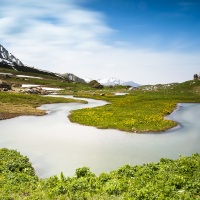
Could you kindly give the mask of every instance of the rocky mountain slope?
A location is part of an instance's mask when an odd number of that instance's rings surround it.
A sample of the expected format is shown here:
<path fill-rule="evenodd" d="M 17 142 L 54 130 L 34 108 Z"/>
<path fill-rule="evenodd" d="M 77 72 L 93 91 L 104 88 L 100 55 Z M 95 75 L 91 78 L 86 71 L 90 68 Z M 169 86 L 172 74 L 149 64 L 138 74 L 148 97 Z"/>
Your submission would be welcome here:
<path fill-rule="evenodd" d="M 24 72 L 31 72 L 35 73 L 48 75 L 55 76 L 60 77 L 58 78 L 63 78 L 58 74 L 48 71 L 39 69 L 35 67 L 26 65 L 12 54 L 0 44 L 0 66 L 4 68 L 13 69 L 17 71 Z"/>
<path fill-rule="evenodd" d="M 83 79 L 78 77 L 71 73 L 64 73 L 66 74 L 61 74 L 64 78 L 68 80 L 74 82 L 85 83 L 87 82 Z"/>
<path fill-rule="evenodd" d="M 36 67 L 30 66 L 25 64 L 20 60 L 17 58 L 12 54 L 5 48 L 0 44 L 0 67 L 11 69 L 22 72 L 28 72 L 40 74 L 49 75 L 59 78 L 66 81 L 72 82 L 87 83 L 94 79 L 86 78 L 82 79 L 71 73 L 67 73 L 63 74 L 56 73 L 40 69 L 39 69 Z M 105 86 L 114 85 L 122 85 L 126 86 L 126 85 L 134 87 L 136 87 L 140 85 L 132 81 L 125 82 L 117 78 L 109 78 L 107 79 L 98 79 L 97 81 L 102 85 L 107 85 Z"/>
<path fill-rule="evenodd" d="M 10 53 L 0 44 L 0 63 L 5 64 L 7 64 L 14 67 L 15 66 L 24 66 L 24 65 L 20 60 Z"/>
<path fill-rule="evenodd" d="M 73 82 L 79 82 L 86 83 L 84 80 L 78 77 L 73 74 L 68 73 L 63 75 L 56 73 L 40 69 L 36 68 L 37 67 L 30 66 L 25 64 L 13 55 L 14 54 L 9 53 L 7 49 L 5 49 L 0 43 L 0 67 L 11 69 L 13 69 L 17 71 L 24 72 L 30 72 L 40 74 L 50 75 L 61 79 L 66 81 Z"/>

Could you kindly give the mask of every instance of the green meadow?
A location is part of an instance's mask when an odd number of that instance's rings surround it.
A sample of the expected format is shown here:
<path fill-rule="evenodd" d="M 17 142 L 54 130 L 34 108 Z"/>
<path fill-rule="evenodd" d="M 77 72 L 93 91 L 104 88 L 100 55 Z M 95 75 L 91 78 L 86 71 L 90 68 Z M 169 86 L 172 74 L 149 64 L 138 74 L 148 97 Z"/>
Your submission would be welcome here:
<path fill-rule="evenodd" d="M 156 132 L 163 131 L 167 129 L 171 128 L 177 125 L 177 123 L 166 119 L 165 117 L 171 113 L 176 109 L 178 103 L 200 103 L 200 91 L 199 93 L 200 85 L 200 80 L 194 81 L 188 81 L 180 84 L 162 85 L 158 85 L 153 87 L 149 86 L 145 86 L 140 87 L 134 91 L 129 92 L 129 94 L 124 96 L 117 96 L 113 94 L 109 93 L 105 94 L 103 97 L 98 94 L 82 94 L 82 96 L 90 98 L 101 99 L 105 100 L 111 104 L 106 105 L 106 106 L 94 108 L 89 108 L 78 110 L 73 111 L 69 117 L 72 122 L 80 123 L 85 125 L 98 127 L 99 128 L 112 128 L 130 132 Z"/>
<path fill-rule="evenodd" d="M 64 82 L 51 76 L 41 75 L 42 79 L 26 79 L 17 77 L 13 77 L 6 80 L 11 84 L 19 85 L 22 84 L 40 84 L 38 85 L 61 88 L 60 94 L 68 94 L 76 96 L 98 99 L 107 101 L 109 104 L 102 107 L 93 108 L 89 108 L 73 111 L 69 117 L 72 122 L 73 122 L 105 129 L 109 128 L 123 130 L 121 131 L 136 132 L 158 132 L 166 130 L 176 126 L 177 123 L 166 119 L 165 117 L 175 110 L 178 103 L 189 102 L 200 103 L 200 80 L 195 80 L 187 81 L 183 83 L 178 83 L 162 85 L 146 86 L 141 86 L 132 91 L 128 90 L 126 86 L 103 87 L 102 89 L 98 89 L 94 88 L 88 84 L 68 82 Z M 49 97 L 43 97 L 36 95 L 32 95 L 17 93 L 12 93 L 8 92 L 4 93 L 0 92 L 0 111 L 1 115 L 9 117 L 21 115 L 40 115 L 45 113 L 43 111 L 36 109 L 39 105 L 47 103 L 67 102 L 71 102 L 75 100 L 62 99 L 58 98 L 54 99 Z M 115 92 L 125 92 L 129 95 L 121 96 L 116 96 Z M 29 73 L 25 75 L 39 76 L 37 74 Z"/>
<path fill-rule="evenodd" d="M 36 108 L 43 104 L 56 103 L 63 103 L 76 102 L 87 103 L 84 101 L 79 101 L 72 99 L 57 98 L 44 96 L 46 97 L 35 95 L 27 94 L 8 92 L 0 92 L 0 120 L 14 117 L 24 115 L 44 115 L 45 111 Z"/>
<path fill-rule="evenodd" d="M 73 177 L 67 177 L 62 173 L 58 176 L 54 176 L 44 179 L 40 179 L 36 174 L 34 169 L 26 156 L 23 156 L 15 150 L 9 150 L 3 147 L 0 151 L 0 200 L 19 200 L 23 199 L 38 200 L 42 199 L 73 200 L 99 199 L 112 200 L 119 200 L 123 199 L 132 200 L 158 199 L 163 200 L 187 200 L 200 199 L 200 155 L 196 154 L 186 157 L 181 157 L 177 160 L 166 159 L 162 158 L 159 163 L 148 163 L 141 166 L 134 166 L 126 165 L 108 173 L 103 172 L 97 176 L 87 167 L 78 168 Z M 101 107 L 76 110 L 71 112 L 70 119 L 73 122 L 105 129 L 110 128 L 131 132 L 132 134 L 146 132 L 160 132 L 176 126 L 176 122 L 168 120 L 164 117 L 175 111 L 178 103 L 200 103 L 200 80 L 195 80 L 187 81 L 183 83 L 177 83 L 162 85 L 155 85 L 141 86 L 134 90 L 128 90 L 128 88 L 123 86 L 107 87 L 96 89 L 87 84 L 83 84 L 68 82 L 63 82 L 51 76 L 42 75 L 43 79 L 27 79 L 14 77 L 6 79 L 6 83 L 15 84 L 17 88 L 22 84 L 38 84 L 43 86 L 56 87 L 63 89 L 59 94 L 66 94 L 108 101 L 107 105 Z M 42 115 L 46 112 L 36 108 L 40 105 L 50 103 L 64 103 L 75 102 L 86 103 L 85 101 L 26 94 L 10 91 L 12 92 L 0 92 L 0 120 L 22 115 Z M 129 94 L 122 96 L 116 96 L 115 92 L 125 92 Z M 25 75 L 38 75 L 30 73 Z M 12 70 L 3 72 L 14 72 Z"/>
<path fill-rule="evenodd" d="M 88 199 L 95 200 L 99 199 L 112 200 L 118 199 L 137 200 L 153 200 L 157 199 L 164 200 L 187 200 L 200 199 L 200 154 L 195 154 L 189 157 L 181 157 L 177 160 L 166 159 L 162 159 L 157 163 L 150 163 L 139 166 L 135 166 L 125 165 L 109 173 L 102 173 L 98 176 L 91 172 L 89 168 L 86 167 L 78 168 L 73 177 L 65 177 L 63 173 L 58 176 L 53 176 L 45 179 L 41 179 L 36 175 L 32 166 L 27 157 L 21 155 L 16 151 L 3 148 L 4 149 L 0 149 L 0 199 L 5 200 L 19 200 L 23 199 L 30 200 L 50 199 L 55 200 L 84 200 Z"/>

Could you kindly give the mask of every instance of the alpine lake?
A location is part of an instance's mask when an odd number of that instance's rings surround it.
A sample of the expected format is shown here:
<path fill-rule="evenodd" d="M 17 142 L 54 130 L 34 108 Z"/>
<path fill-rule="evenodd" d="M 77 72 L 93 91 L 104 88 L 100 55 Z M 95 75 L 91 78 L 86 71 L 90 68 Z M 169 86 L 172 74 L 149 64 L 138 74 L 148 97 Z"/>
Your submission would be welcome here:
<path fill-rule="evenodd" d="M 81 99 L 86 100 L 89 104 L 73 103 L 44 104 L 40 108 L 47 111 L 48 114 L 43 116 L 23 116 L 1 121 L 0 122 L 0 147 L 4 147 L 17 150 L 22 154 L 28 156 L 34 167 L 38 176 L 44 178 L 63 172 L 66 176 L 73 176 L 77 168 L 85 166 L 89 167 L 91 171 L 98 175 L 102 172 L 108 172 L 126 164 L 134 165 L 138 164 L 142 164 L 150 162 L 157 162 L 162 158 L 178 159 L 179 155 L 188 156 L 194 153 L 200 153 L 200 125 L 199 121 L 200 117 L 200 104 L 194 103 L 180 103 L 175 111 L 167 117 L 179 123 L 179 126 L 164 132 L 156 133 L 148 133 L 136 134 L 110 129 L 98 129 L 94 127 L 85 126 L 70 122 L 67 116 L 73 110 L 89 107 L 95 107 L 104 105 L 108 102 L 97 100 L 82 98 Z M 65 98 L 72 98 L 72 96 L 60 95 Z"/>

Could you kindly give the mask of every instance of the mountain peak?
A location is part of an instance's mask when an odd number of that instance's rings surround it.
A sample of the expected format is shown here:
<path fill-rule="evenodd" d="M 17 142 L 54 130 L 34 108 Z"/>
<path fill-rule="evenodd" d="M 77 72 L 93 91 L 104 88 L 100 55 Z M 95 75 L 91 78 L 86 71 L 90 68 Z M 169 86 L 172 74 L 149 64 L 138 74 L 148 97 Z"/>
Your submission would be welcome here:
<path fill-rule="evenodd" d="M 117 85 L 122 85 L 127 86 L 125 85 L 129 86 L 136 87 L 140 85 L 132 81 L 126 81 L 128 82 L 122 81 L 122 80 L 118 78 L 113 77 L 111 78 L 97 79 L 98 82 L 103 85 L 109 86 L 110 85 L 114 85 L 112 86 Z M 90 82 L 91 80 L 95 80 L 90 78 L 85 78 L 83 79 L 87 82 Z"/>
<path fill-rule="evenodd" d="M 13 66 L 17 66 L 15 65 L 20 66 L 24 66 L 24 65 L 20 60 L 10 53 L 0 44 L 0 62 L 4 64 L 7 64 Z"/>

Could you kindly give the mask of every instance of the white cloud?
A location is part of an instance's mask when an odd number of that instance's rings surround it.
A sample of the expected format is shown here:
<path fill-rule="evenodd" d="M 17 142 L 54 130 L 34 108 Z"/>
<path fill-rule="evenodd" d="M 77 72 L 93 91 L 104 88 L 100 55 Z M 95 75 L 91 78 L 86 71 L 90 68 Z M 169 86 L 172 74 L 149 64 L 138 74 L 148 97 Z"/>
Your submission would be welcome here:
<path fill-rule="evenodd" d="M 199 54 L 190 55 L 178 53 L 168 52 L 170 53 L 164 53 L 152 52 L 141 50 L 141 51 L 130 49 L 118 49 L 114 48 L 102 52 L 85 55 L 79 55 L 79 60 L 73 60 L 71 67 L 72 71 L 76 74 L 81 76 L 88 76 L 96 78 L 102 78 L 116 77 L 127 81 L 132 80 L 138 83 L 145 84 L 149 84 L 177 82 L 182 82 L 193 78 L 193 73 L 198 73 L 200 63 L 199 59 Z M 84 69 L 85 65 L 87 70 L 83 70 L 79 71 L 81 63 Z"/>
<path fill-rule="evenodd" d="M 104 15 L 98 12 L 84 9 L 77 4 L 75 0 L 59 0 L 45 1 L 21 0 L 17 2 L 13 0 L 2 0 L 0 11 L 0 25 L 1 29 L 0 36 L 0 43 L 23 62 L 37 67 L 55 72 L 70 72 L 82 77 L 88 76 L 94 78 L 116 77 L 126 81 L 131 80 L 142 84 L 171 82 L 178 81 L 183 81 L 192 78 L 193 73 L 198 73 L 198 67 L 200 63 L 198 60 L 199 55 L 187 55 L 171 52 L 160 53 L 153 51 L 141 50 L 127 45 L 122 41 L 115 41 L 112 45 L 105 42 L 111 37 L 114 31 L 106 24 Z M 189 73 L 188 69 L 193 72 Z"/>

